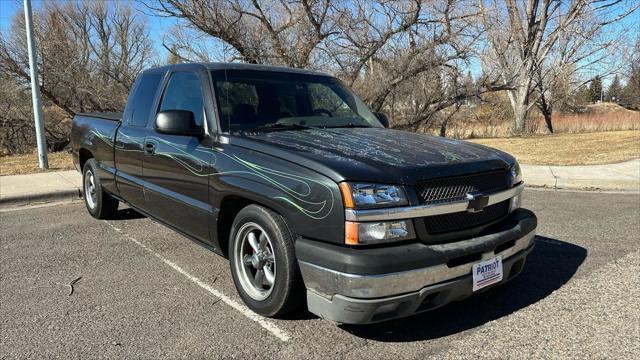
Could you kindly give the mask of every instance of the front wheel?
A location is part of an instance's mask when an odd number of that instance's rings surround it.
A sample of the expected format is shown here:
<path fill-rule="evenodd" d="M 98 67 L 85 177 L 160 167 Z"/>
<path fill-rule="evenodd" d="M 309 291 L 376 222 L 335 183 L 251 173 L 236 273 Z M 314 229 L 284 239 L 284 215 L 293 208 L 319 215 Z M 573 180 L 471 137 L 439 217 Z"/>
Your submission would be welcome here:
<path fill-rule="evenodd" d="M 105 219 L 113 217 L 117 211 L 119 202 L 103 190 L 99 178 L 96 174 L 96 163 L 94 159 L 89 159 L 85 164 L 83 170 L 83 185 L 85 205 L 88 211 L 94 218 L 101 219 Z"/>
<path fill-rule="evenodd" d="M 303 302 L 304 288 L 295 257 L 293 238 L 283 218 L 278 214 L 261 206 L 249 205 L 239 212 L 233 223 L 229 245 L 231 271 L 235 285 L 241 297 L 250 309 L 261 315 L 270 317 L 281 315 L 294 310 Z"/>

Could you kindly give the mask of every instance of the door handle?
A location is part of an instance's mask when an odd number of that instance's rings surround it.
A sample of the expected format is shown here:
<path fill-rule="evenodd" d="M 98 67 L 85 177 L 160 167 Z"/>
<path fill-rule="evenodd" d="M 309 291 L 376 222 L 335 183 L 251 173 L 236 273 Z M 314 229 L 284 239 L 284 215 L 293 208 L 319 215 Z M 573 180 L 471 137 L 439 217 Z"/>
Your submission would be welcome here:
<path fill-rule="evenodd" d="M 156 152 L 155 151 L 156 147 L 154 143 L 149 142 L 144 144 L 144 150 L 145 154 L 152 155 Z"/>

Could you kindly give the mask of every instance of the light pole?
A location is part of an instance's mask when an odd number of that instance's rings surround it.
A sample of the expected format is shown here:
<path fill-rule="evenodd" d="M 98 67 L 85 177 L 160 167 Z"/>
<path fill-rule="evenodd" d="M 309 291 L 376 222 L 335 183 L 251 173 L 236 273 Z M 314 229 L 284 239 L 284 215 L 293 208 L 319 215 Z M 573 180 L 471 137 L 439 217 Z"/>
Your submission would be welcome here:
<path fill-rule="evenodd" d="M 48 163 L 44 125 L 42 114 L 40 91 L 38 81 L 37 55 L 35 49 L 35 43 L 33 35 L 33 25 L 31 4 L 31 0 L 24 0 L 24 6 L 26 30 L 29 58 L 33 108 L 38 154 L 39 167 L 42 169 L 48 169 Z"/>

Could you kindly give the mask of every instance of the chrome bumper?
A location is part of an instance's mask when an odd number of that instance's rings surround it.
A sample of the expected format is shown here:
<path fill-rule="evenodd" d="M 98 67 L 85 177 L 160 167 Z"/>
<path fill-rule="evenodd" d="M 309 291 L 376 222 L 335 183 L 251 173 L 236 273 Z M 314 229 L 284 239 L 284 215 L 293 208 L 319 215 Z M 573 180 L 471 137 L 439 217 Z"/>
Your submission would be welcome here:
<path fill-rule="evenodd" d="M 427 286 L 450 280 L 471 273 L 472 266 L 476 261 L 453 267 L 443 264 L 414 270 L 376 275 L 356 275 L 325 268 L 303 261 L 299 261 L 300 269 L 307 289 L 325 298 L 330 299 L 335 295 L 339 295 L 356 298 L 367 299 L 385 297 L 417 291 Z M 514 245 L 500 252 L 493 251 L 482 253 L 482 260 L 501 255 L 504 261 L 523 250 L 529 248 L 535 235 L 535 229 L 515 241 Z M 462 248 L 474 246 L 480 239 L 470 239 L 446 244 L 430 245 L 436 251 L 443 251 L 453 246 Z"/>
<path fill-rule="evenodd" d="M 340 323 L 353 324 L 369 324 L 404 317 L 438 308 L 451 302 L 460 300 L 473 295 L 472 284 L 472 273 L 457 278 L 425 287 L 418 291 L 389 297 L 370 299 L 362 299 L 336 295 L 329 299 L 321 296 L 307 289 L 307 302 L 309 310 L 322 318 Z M 521 273 L 527 256 L 534 246 L 532 243 L 529 247 L 503 261 L 504 277 L 500 282 L 478 291 L 482 292 L 510 281 Z"/>

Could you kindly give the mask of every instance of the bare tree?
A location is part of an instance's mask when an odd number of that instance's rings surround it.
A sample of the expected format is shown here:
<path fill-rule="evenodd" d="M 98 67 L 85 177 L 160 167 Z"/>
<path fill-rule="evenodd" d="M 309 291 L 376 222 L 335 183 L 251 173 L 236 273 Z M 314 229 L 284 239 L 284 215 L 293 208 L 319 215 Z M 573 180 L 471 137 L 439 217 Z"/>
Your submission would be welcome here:
<path fill-rule="evenodd" d="M 78 112 L 91 111 L 118 111 L 122 109 L 128 92 L 138 72 L 148 65 L 152 50 L 145 23 L 134 14 L 129 6 L 118 3 L 113 4 L 105 1 L 96 1 L 88 3 L 47 3 L 35 13 L 35 31 L 41 80 L 40 88 L 45 100 L 45 123 L 50 149 L 61 149 L 69 143 L 68 130 L 56 130 L 59 121 L 52 121 L 60 112 L 65 115 L 68 128 L 68 119 Z M 3 80 L 14 84 L 17 92 L 26 89 L 30 80 L 23 16 L 16 16 L 10 29 L 5 33 L 0 34 L 0 68 L 6 76 Z M 26 124 L 32 123 L 30 115 L 22 113 L 19 118 L 12 115 L 11 125 L 21 118 Z M 0 113 L 0 120 L 8 120 L 5 113 Z M 20 101 L 28 101 L 27 96 Z M 51 109 L 52 106 L 60 110 Z"/>
<path fill-rule="evenodd" d="M 310 67 L 312 54 L 325 39 L 335 33 L 332 29 L 331 0 L 269 1 L 253 0 L 249 1 L 233 0 L 161 0 L 157 2 L 147 2 L 147 6 L 162 16 L 169 16 L 185 20 L 184 25 L 219 40 L 233 52 L 236 57 L 228 60 L 240 60 L 250 63 L 262 63 L 279 64 L 294 67 Z M 188 55 L 183 58 L 189 59 L 188 54 L 203 54 L 203 51 L 193 51 L 193 47 L 184 45 L 184 31 L 172 37 L 179 45 L 176 50 Z M 171 48 L 171 44 L 166 44 L 166 48 Z"/>
<path fill-rule="evenodd" d="M 473 0 L 403 1 L 373 0 L 297 0 L 293 1 L 235 0 L 162 0 L 146 3 L 156 14 L 180 18 L 182 23 L 165 38 L 165 48 L 182 60 L 200 60 L 209 61 L 216 58 L 210 49 L 214 46 L 226 61 L 240 60 L 245 62 L 275 64 L 324 70 L 333 73 L 355 89 L 374 110 L 390 112 L 396 119 L 394 125 L 415 130 L 433 125 L 440 111 L 451 107 L 468 96 L 463 85 L 457 80 L 464 67 L 468 67 L 474 55 L 482 29 L 477 22 L 477 9 Z M 483 87 L 481 91 L 496 91 L 494 83 Z M 210 45 L 202 47 L 203 41 Z"/>
<path fill-rule="evenodd" d="M 23 120 L 31 115 L 30 103 L 20 100 L 29 98 L 29 94 L 18 86 L 14 81 L 2 73 L 0 77 L 0 155 L 5 155 L 19 152 L 25 144 L 35 145 L 35 133 L 33 130 L 33 121 L 29 123 Z"/>
<path fill-rule="evenodd" d="M 476 88 L 468 88 L 462 80 L 463 69 L 468 68 L 475 55 L 482 29 L 477 22 L 477 9 L 472 2 L 466 1 L 404 2 L 364 1 L 359 3 L 353 16 L 343 16 L 351 21 L 343 28 L 333 51 L 344 79 L 353 86 L 375 111 L 389 109 L 396 116 L 401 113 L 395 126 L 415 131 L 440 126 L 442 134 L 452 113 L 460 102 L 475 93 L 500 90 L 495 82 L 482 83 Z"/>
<path fill-rule="evenodd" d="M 635 11 L 640 7 L 637 2 L 632 2 L 626 7 L 623 0 L 575 0 L 567 2 L 546 0 L 478 0 L 482 22 L 484 26 L 489 50 L 484 60 L 485 66 L 495 71 L 505 85 L 509 85 L 513 88 L 507 91 L 514 114 L 514 133 L 521 133 L 525 131 L 526 119 L 532 107 L 538 104 L 549 110 L 547 98 L 543 100 L 558 74 L 566 73 L 570 66 L 580 69 L 601 60 L 602 52 L 612 46 L 612 41 L 599 42 L 604 30 L 612 30 L 611 26 Z"/>
<path fill-rule="evenodd" d="M 548 131 L 553 133 L 552 114 L 556 105 L 561 104 L 566 110 L 579 87 L 589 82 L 591 74 L 596 73 L 603 77 L 611 75 L 620 71 L 629 55 L 628 43 L 625 39 L 625 27 L 619 27 L 613 34 L 604 26 L 599 25 L 602 19 L 586 18 L 579 22 L 575 23 L 570 26 L 559 36 L 555 46 L 551 49 L 547 58 L 536 70 L 534 81 L 533 96 L 536 106 L 543 116 Z"/>

